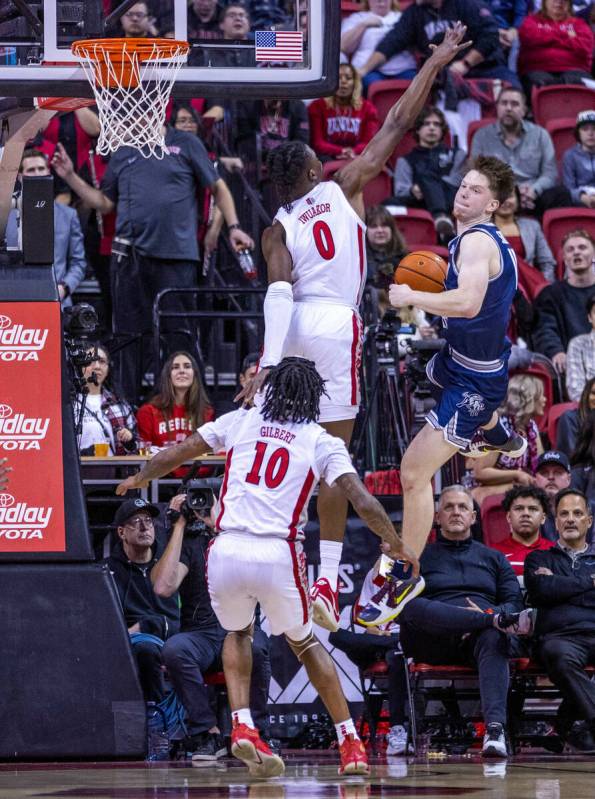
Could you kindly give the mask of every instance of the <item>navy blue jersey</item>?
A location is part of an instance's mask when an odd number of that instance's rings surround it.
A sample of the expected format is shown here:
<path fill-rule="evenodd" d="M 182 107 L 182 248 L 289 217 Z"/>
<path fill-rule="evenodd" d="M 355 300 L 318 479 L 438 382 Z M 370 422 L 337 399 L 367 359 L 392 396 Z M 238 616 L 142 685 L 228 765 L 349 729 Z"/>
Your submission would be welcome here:
<path fill-rule="evenodd" d="M 479 313 L 473 318 L 451 317 L 444 319 L 445 332 L 444 337 L 448 343 L 450 356 L 459 366 L 476 372 L 495 373 L 505 368 L 510 345 L 506 332 L 509 322 L 512 302 L 517 288 L 517 266 L 515 253 L 494 224 L 477 224 L 468 229 L 451 241 L 449 245 L 449 261 L 445 287 L 447 291 L 458 288 L 458 273 L 456 262 L 461 239 L 471 232 L 481 231 L 493 239 L 499 250 L 501 267 L 497 275 L 490 278 L 485 296 Z"/>

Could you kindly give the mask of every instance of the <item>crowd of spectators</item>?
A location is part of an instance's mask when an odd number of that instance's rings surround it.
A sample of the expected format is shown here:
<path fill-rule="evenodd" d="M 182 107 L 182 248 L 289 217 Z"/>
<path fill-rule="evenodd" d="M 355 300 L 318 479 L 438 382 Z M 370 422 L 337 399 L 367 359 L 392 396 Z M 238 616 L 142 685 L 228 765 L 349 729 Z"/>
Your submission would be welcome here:
<path fill-rule="evenodd" d="M 538 609 L 536 653 L 565 698 L 556 727 L 562 739 L 583 750 L 595 747 L 595 696 L 582 667 L 595 658 L 591 526 L 595 486 L 595 220 L 588 216 L 570 227 L 558 245 L 545 236 L 543 213 L 560 206 L 595 212 L 595 98 L 574 116 L 575 145 L 560 153 L 531 105 L 534 87 L 592 80 L 593 36 L 590 5 L 575 14 L 571 0 L 547 0 L 534 12 L 527 1 L 419 0 L 403 9 L 390 0 L 371 0 L 342 22 L 339 84 L 334 95 L 312 101 L 199 98 L 169 106 L 165 137 L 169 155 L 161 160 L 122 147 L 108 162 L 92 153 L 99 125 L 94 111 L 86 109 L 57 117 L 23 155 L 21 174 L 56 176 L 55 269 L 62 305 L 70 304 L 85 273 L 94 274 L 102 288 L 105 338 L 151 336 L 154 298 L 163 290 L 196 288 L 225 237 L 232 253 L 251 249 L 258 260 L 260 231 L 239 213 L 243 199 L 232 191 L 234 173 L 241 172 L 271 217 L 277 205 L 267 181 L 266 155 L 285 140 L 308 141 L 329 173 L 362 152 L 381 123 L 370 88 L 387 79 L 409 79 L 448 26 L 460 19 L 468 26 L 469 48 L 450 66 L 415 125 L 411 147 L 398 152 L 388 166 L 393 188 L 381 203 L 367 206 L 368 285 L 379 317 L 387 310 L 386 291 L 397 263 L 412 245 L 443 251 L 455 232 L 451 211 L 467 155 L 494 154 L 513 167 L 517 188 L 496 212 L 495 223 L 518 255 L 520 274 L 513 342 L 546 364 L 550 381 L 560 380 L 558 400 L 573 403 L 560 418 L 554 439 L 546 435 L 547 404 L 542 377 L 522 374 L 512 377 L 502 416 L 508 426 L 528 437 L 529 449 L 520 461 L 490 455 L 469 465 L 463 484 L 442 495 L 438 509 L 439 536 L 421 558 L 427 591 L 404 611 L 400 642 L 408 657 L 475 664 L 479 668 L 483 715 L 499 752 L 505 727 L 510 636 L 486 621 L 486 608 L 520 612 L 524 600 L 516 576 L 523 577 L 529 605 Z M 204 539 L 183 540 L 178 504 L 173 500 L 169 543 L 160 543 L 154 532 L 154 506 L 123 503 L 114 520 L 118 538 L 109 561 L 121 594 L 129 632 L 157 635 L 166 646 L 139 637 L 134 644 L 147 700 L 163 697 L 162 660 L 189 714 L 190 750 L 201 760 L 220 756 L 220 731 L 200 687 L 204 671 L 217 666 L 223 639 L 203 585 Z M 219 410 L 209 399 L 199 329 L 187 320 L 165 324 L 164 365 L 140 360 L 135 346 L 121 347 L 113 361 L 102 343 L 85 372 L 88 382 L 79 447 L 84 455 L 105 444 L 114 456 L 178 443 Z M 188 0 L 190 40 L 248 41 L 256 27 L 290 26 L 293 3 L 219 3 L 214 0 Z M 391 695 L 392 752 L 406 751 L 402 663 L 396 656 L 395 629 L 373 639 L 336 638 L 361 667 L 380 650 L 387 653 L 396 692 Z M 471 538 L 474 505 L 500 494 L 511 536 L 488 550 Z M 170 35 L 172 22 L 158 4 L 142 0 L 126 10 L 117 29 L 124 36 Z M 431 241 L 407 241 L 391 209 L 395 205 L 429 211 L 436 229 Z M 404 357 L 407 337 L 438 338 L 442 322 L 409 307 L 398 311 L 404 329 L 398 352 Z M 480 99 L 489 122 L 476 130 L 470 142 L 450 125 L 465 101 Z M 267 640 L 255 640 L 257 706 L 266 707 Z M 211 50 L 225 66 L 253 66 L 251 48 Z M 167 308 L 182 315 L 197 307 L 189 294 L 170 295 Z M 247 356 L 240 379 L 255 368 L 256 356 Z M 449 624 L 438 630 L 431 618 L 442 611 Z M 232 282 L 240 289 L 247 284 L 238 265 Z M 194 64 L 200 64 L 205 50 L 193 49 Z M 452 614 L 455 607 L 468 607 L 461 617 Z"/>

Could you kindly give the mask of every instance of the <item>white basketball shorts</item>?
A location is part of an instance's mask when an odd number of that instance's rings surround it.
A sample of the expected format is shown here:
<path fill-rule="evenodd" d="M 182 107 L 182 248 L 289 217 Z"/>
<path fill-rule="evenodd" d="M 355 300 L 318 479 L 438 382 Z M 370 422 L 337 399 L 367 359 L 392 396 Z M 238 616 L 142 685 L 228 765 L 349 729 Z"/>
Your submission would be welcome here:
<path fill-rule="evenodd" d="M 226 532 L 218 535 L 209 547 L 207 565 L 208 588 L 213 609 L 222 627 L 228 631 L 237 631 L 245 628 L 252 622 L 256 605 L 259 601 L 263 612 L 268 618 L 272 634 L 278 635 L 291 631 L 300 637 L 293 640 L 300 640 L 309 633 L 311 625 L 311 611 L 308 587 L 305 556 L 301 542 L 287 540 L 280 537 L 233 532 Z"/>
<path fill-rule="evenodd" d="M 361 359 L 363 327 L 359 313 L 346 306 L 319 302 L 294 302 L 290 328 L 285 343 L 283 355 L 304 357 L 314 362 L 319 373 L 326 382 L 325 389 L 329 396 L 321 397 L 319 422 L 339 421 L 354 418 L 358 413 L 360 401 L 359 375 Z"/>

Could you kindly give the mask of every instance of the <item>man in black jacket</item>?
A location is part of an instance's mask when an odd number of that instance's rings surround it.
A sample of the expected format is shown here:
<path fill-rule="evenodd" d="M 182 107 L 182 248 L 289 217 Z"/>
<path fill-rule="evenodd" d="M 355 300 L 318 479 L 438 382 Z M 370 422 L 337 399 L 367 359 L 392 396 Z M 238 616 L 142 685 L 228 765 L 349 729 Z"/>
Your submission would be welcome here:
<path fill-rule="evenodd" d="M 584 670 L 586 665 L 595 665 L 595 546 L 587 544 L 586 539 L 592 520 L 588 501 L 585 495 L 576 489 L 569 488 L 559 492 L 556 498 L 556 525 L 559 535 L 558 543 L 549 550 L 530 553 L 525 562 L 524 577 L 530 603 L 538 610 L 535 631 L 538 638 L 537 653 L 544 665 L 551 680 L 561 692 L 563 701 L 558 711 L 558 733 L 580 751 L 595 751 L 595 685 Z M 573 723 L 579 719 L 584 723 L 572 731 Z"/>
<path fill-rule="evenodd" d="M 574 230 L 566 234 L 562 243 L 562 251 L 567 277 L 544 288 L 537 297 L 535 304 L 538 316 L 534 337 L 535 349 L 551 359 L 558 372 L 564 372 L 566 368 L 566 352 L 570 339 L 578 335 L 590 332 L 591 327 L 586 310 L 587 301 L 595 294 L 595 273 L 593 267 L 595 256 L 595 242 L 586 230 Z"/>
<path fill-rule="evenodd" d="M 487 757 L 506 757 L 505 731 L 509 677 L 509 650 L 507 634 L 526 634 L 530 632 L 530 613 L 524 610 L 520 587 L 513 570 L 503 554 L 473 540 L 470 530 L 476 516 L 469 492 L 461 486 L 453 485 L 444 489 L 440 497 L 437 514 L 440 531 L 437 542 L 427 545 L 420 559 L 420 569 L 426 584 L 424 594 L 412 600 L 403 610 L 400 616 L 401 644 L 406 655 L 417 661 L 438 665 L 443 664 L 473 665 L 477 667 L 482 711 L 486 725 L 482 754 Z"/>
<path fill-rule="evenodd" d="M 498 24 L 488 7 L 473 0 L 418 0 L 405 10 L 393 28 L 382 40 L 360 71 L 363 76 L 377 69 L 395 54 L 404 50 L 418 50 L 425 58 L 431 54 L 430 44 L 440 44 L 445 31 L 458 20 L 467 26 L 467 39 L 474 44 L 449 65 L 448 70 L 456 78 L 498 78 L 520 87 L 517 75 L 507 68 L 505 56 L 499 42 Z"/>
<path fill-rule="evenodd" d="M 153 519 L 159 515 L 158 508 L 142 499 L 133 499 L 122 502 L 115 515 L 114 521 L 119 539 L 106 563 L 111 571 L 117 588 L 129 634 L 144 633 L 157 637 L 164 641 L 179 630 L 180 623 L 177 592 L 166 598 L 157 596 L 153 590 L 150 574 L 160 554 L 156 543 Z M 161 645 L 152 641 L 133 642 L 133 649 L 138 668 L 140 681 L 146 701 L 159 702 L 164 696 L 163 676 L 161 658 Z"/>

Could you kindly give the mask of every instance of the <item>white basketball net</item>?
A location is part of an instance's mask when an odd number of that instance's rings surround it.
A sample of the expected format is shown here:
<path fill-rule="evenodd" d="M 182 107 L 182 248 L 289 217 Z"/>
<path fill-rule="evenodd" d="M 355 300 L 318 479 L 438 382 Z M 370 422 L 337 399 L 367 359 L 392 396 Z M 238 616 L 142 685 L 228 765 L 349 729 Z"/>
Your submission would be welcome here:
<path fill-rule="evenodd" d="M 166 58 L 161 43 L 155 42 L 152 47 L 141 55 L 136 50 L 126 49 L 125 39 L 116 59 L 112 57 L 113 46 L 108 49 L 100 39 L 95 42 L 74 42 L 73 51 L 78 58 L 93 89 L 98 109 L 101 130 L 96 149 L 99 154 L 107 155 L 126 145 L 138 149 L 144 157 L 154 156 L 161 159 L 166 152 L 163 132 L 166 110 L 174 80 L 186 57 L 189 47 L 187 43 L 168 40 Z"/>

